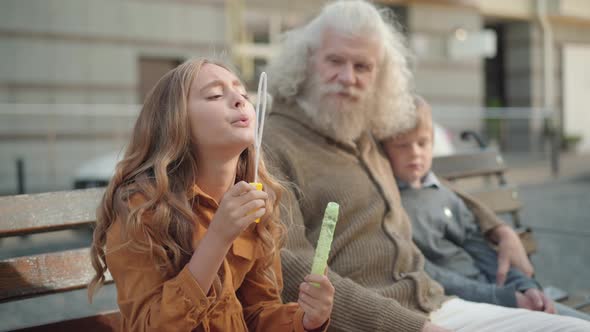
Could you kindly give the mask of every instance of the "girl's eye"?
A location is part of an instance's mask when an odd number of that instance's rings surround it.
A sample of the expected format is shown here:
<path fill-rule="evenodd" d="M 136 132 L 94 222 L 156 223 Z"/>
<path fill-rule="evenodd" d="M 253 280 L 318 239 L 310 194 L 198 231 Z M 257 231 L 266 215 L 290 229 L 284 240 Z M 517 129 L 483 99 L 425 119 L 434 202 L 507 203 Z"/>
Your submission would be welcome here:
<path fill-rule="evenodd" d="M 207 97 L 207 100 L 214 100 L 218 99 L 222 97 L 222 95 L 215 95 Z"/>

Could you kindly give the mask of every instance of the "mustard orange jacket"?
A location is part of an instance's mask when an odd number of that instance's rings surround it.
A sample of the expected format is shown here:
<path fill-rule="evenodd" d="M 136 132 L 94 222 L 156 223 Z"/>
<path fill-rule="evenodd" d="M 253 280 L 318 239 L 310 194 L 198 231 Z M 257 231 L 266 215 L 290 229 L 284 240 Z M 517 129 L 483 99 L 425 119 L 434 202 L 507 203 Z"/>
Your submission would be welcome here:
<path fill-rule="evenodd" d="M 303 312 L 297 303 L 283 304 L 280 296 L 282 285 L 281 263 L 278 257 L 272 266 L 277 277 L 278 288 L 262 274 L 262 247 L 253 227 L 247 228 L 234 242 L 222 264 L 218 277 L 208 293 L 203 290 L 186 266 L 173 278 L 165 279 L 160 273 L 148 253 L 140 253 L 130 250 L 121 238 L 121 220 L 117 220 L 107 232 L 106 254 L 107 266 L 116 284 L 123 331 L 281 331 L 305 331 L 302 324 Z M 193 209 L 197 215 L 193 246 L 195 248 L 204 235 L 218 206 L 216 201 L 195 187 Z M 140 204 L 145 199 L 136 194 L 131 199 L 131 208 Z M 142 223 L 149 222 L 150 215 L 146 213 L 142 215 Z"/>

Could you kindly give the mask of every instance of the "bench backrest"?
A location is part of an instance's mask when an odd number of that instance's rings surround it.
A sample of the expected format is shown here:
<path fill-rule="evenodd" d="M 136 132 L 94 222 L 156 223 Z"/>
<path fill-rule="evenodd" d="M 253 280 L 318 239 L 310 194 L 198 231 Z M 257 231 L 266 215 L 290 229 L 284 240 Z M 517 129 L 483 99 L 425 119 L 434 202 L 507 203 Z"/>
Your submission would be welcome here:
<path fill-rule="evenodd" d="M 95 213 L 104 189 L 87 189 L 70 191 L 0 197 L 0 238 L 78 228 L 96 222 Z M 5 302 L 43 295 L 85 288 L 94 275 L 89 254 L 89 248 L 83 248 L 0 260 L 0 302 Z M 95 331 L 112 331 L 117 323 L 117 314 L 113 312 L 66 322 L 54 324 L 34 329 L 39 331 L 62 330 L 70 330 L 76 326 L 84 326 L 85 331 L 94 330 L 90 327 L 100 327 Z M 107 283 L 113 282 L 111 276 L 107 274 Z"/>
<path fill-rule="evenodd" d="M 437 175 L 449 180 L 454 180 L 484 176 L 496 176 L 500 184 L 506 184 L 504 174 L 507 168 L 502 157 L 497 151 L 491 150 L 479 150 L 474 152 L 443 156 L 434 158 L 433 163 L 433 170 Z"/>

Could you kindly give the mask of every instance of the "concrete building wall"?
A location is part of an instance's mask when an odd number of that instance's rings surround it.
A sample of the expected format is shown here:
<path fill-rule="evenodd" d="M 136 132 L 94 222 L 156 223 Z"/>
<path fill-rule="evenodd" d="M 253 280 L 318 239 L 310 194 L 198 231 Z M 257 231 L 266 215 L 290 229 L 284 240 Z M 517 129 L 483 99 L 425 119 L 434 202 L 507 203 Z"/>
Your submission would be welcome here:
<path fill-rule="evenodd" d="M 482 28 L 482 17 L 476 9 L 469 7 L 459 7 L 438 5 L 429 3 L 414 3 L 407 5 L 407 20 L 410 43 L 415 54 L 414 65 L 416 90 L 428 100 L 433 106 L 434 117 L 437 121 L 456 132 L 467 129 L 479 129 L 481 125 L 481 119 L 478 113 L 483 101 L 484 88 L 483 83 L 484 74 L 482 57 L 453 58 L 449 53 L 448 46 L 449 39 L 454 38 L 455 30 L 459 28 L 464 30 L 468 33 L 479 32 Z"/>
<path fill-rule="evenodd" d="M 38 0 L 32 1 L 7 0 L 0 2 L 0 60 L 4 67 L 0 72 L 0 90 L 7 91 L 0 102 L 35 102 L 58 103 L 66 102 L 107 103 L 137 103 L 138 80 L 137 63 L 139 57 L 172 57 L 182 59 L 215 51 L 220 52 L 226 48 L 224 5 L 210 2 L 206 3 L 118 0 L 93 1 L 89 0 Z"/>
<path fill-rule="evenodd" d="M 586 0 L 559 0 L 559 8 L 560 14 L 565 15 L 585 18 L 590 19 L 590 2 Z"/>
<path fill-rule="evenodd" d="M 119 104 L 134 107 L 140 102 L 139 58 L 183 59 L 197 55 L 219 53 L 229 48 L 225 0 L 26 0 L 0 0 L 0 140 L 0 193 L 13 192 L 15 187 L 15 159 L 21 157 L 25 159 L 27 190 L 31 192 L 70 188 L 73 174 L 78 166 L 88 159 L 121 149 L 126 140 L 121 133 L 129 131 L 137 113 L 123 111 L 119 116 L 88 113 L 57 114 L 50 106 L 41 111 L 38 105 L 88 105 L 95 104 L 112 105 L 92 112 L 116 112 Z M 508 106 L 543 106 L 543 76 L 542 35 L 536 19 L 536 0 L 471 0 L 472 6 L 446 1 L 439 4 L 433 1 L 382 1 L 400 10 L 411 47 L 415 54 L 412 62 L 415 73 L 417 91 L 433 104 L 435 119 L 456 132 L 466 129 L 481 130 L 483 125 L 481 109 L 484 102 L 484 66 L 482 57 L 454 58 L 450 56 L 448 42 L 458 28 L 468 33 L 480 31 L 487 19 L 504 20 L 508 23 L 506 65 L 506 78 Z M 564 43 L 590 44 L 590 2 L 579 0 L 548 1 L 555 40 L 555 72 L 556 100 L 559 107 L 563 105 L 562 90 L 561 48 Z M 319 9 L 325 1 L 287 1 L 245 0 L 244 9 L 258 16 L 281 17 L 280 29 L 302 23 Z M 541 127 L 539 123 L 522 121 L 509 124 L 513 141 L 523 142 L 520 148 L 527 149 L 532 146 Z M 36 115 L 17 113 L 15 105 L 35 104 Z M 270 19 L 260 22 L 255 19 L 257 25 L 272 24 Z"/>
<path fill-rule="evenodd" d="M 496 0 L 492 1 L 486 0 L 473 0 L 472 2 L 479 8 L 481 12 L 490 15 L 500 16 L 507 17 L 524 17 L 529 16 L 533 10 L 534 2 L 536 0 L 521 0 L 517 1 L 511 0 Z"/>
<path fill-rule="evenodd" d="M 51 106 L 44 104 L 0 104 L 0 194 L 16 193 L 17 187 L 17 175 L 16 161 L 21 158 L 24 163 L 25 192 L 38 192 L 71 189 L 78 169 L 89 161 L 114 151 L 121 151 L 128 139 L 139 109 L 138 105 L 105 105 L 55 104 Z"/>
<path fill-rule="evenodd" d="M 127 141 L 120 139 L 104 139 L 84 140 L 76 139 L 60 139 L 54 142 L 39 140 L 28 141 L 22 140 L 14 142 L 0 142 L 0 152 L 2 159 L 0 166 L 0 194 L 15 194 L 17 190 L 17 171 L 16 160 L 20 158 L 24 161 L 24 178 L 25 192 L 30 193 L 73 189 L 74 181 L 77 169 L 90 160 L 115 151 L 120 151 Z"/>
<path fill-rule="evenodd" d="M 590 136 L 587 129 L 590 128 L 590 107 L 587 96 L 590 91 L 590 44 L 583 45 L 579 44 L 565 44 L 562 51 L 563 95 L 563 129 L 565 134 L 569 136 L 573 135 L 580 136 L 581 139 L 577 147 L 578 151 L 590 152 Z"/>
<path fill-rule="evenodd" d="M 491 16 L 495 16 L 508 18 L 533 19 L 536 17 L 537 13 L 538 0 L 496 0 L 492 1 L 486 0 L 472 0 L 472 2 L 484 15 Z M 546 2 L 548 13 L 552 15 L 570 16 L 585 19 L 590 19 L 590 3 L 586 0 L 545 0 Z"/>
<path fill-rule="evenodd" d="M 527 107 L 537 105 L 542 101 L 533 89 L 533 83 L 535 74 L 542 71 L 542 60 L 539 47 L 541 46 L 535 38 L 535 27 L 529 22 L 518 22 L 505 24 L 505 66 L 504 70 L 506 78 L 507 92 L 507 105 L 514 107 Z"/>
<path fill-rule="evenodd" d="M 514 118 L 503 120 L 503 136 L 502 147 L 507 150 L 518 151 L 536 151 L 540 149 L 540 138 L 543 122 L 542 116 L 543 96 L 543 69 L 542 46 L 539 28 L 534 22 L 523 21 L 505 24 L 505 64 L 504 73 L 506 81 L 506 106 L 520 108 L 528 108 L 529 112 L 518 109 L 514 110 Z"/>
<path fill-rule="evenodd" d="M 120 151 L 135 120 L 138 106 L 140 85 L 139 60 L 144 57 L 182 60 L 193 56 L 218 54 L 227 49 L 224 0 L 185 1 L 139 0 L 2 0 L 0 4 L 0 119 L 0 193 L 14 193 L 16 189 L 16 158 L 24 159 L 26 192 L 39 192 L 72 188 L 75 170 L 86 161 L 114 151 Z M 102 105 L 93 109 L 92 104 Z"/>
<path fill-rule="evenodd" d="M 587 123 L 588 106 L 587 97 L 585 102 L 586 110 L 578 108 L 585 104 L 579 100 L 579 96 L 582 95 L 581 91 L 586 90 L 586 97 L 590 91 L 590 85 L 584 83 L 584 79 L 580 82 L 571 77 L 566 81 L 564 70 L 564 61 L 569 61 L 563 57 L 566 45 L 575 46 L 575 48 L 586 49 L 590 48 L 590 22 L 566 21 L 552 23 L 553 25 L 556 47 L 555 57 L 556 69 L 556 78 L 555 85 L 557 92 L 556 100 L 562 116 L 562 128 L 564 136 L 579 135 L 582 137 L 579 147 L 586 152 L 590 150 L 590 127 L 582 124 Z M 577 58 L 570 58 L 574 63 L 567 64 L 570 70 L 577 73 L 588 73 L 588 61 L 575 61 Z M 578 82 L 584 86 L 577 86 L 574 91 L 566 91 L 566 89 L 572 89 L 571 82 Z M 580 69 L 574 69 L 577 65 Z M 569 96 L 563 96 L 569 92 Z M 573 121 L 576 125 L 571 125 Z M 575 99 L 577 94 L 578 100 Z"/>
<path fill-rule="evenodd" d="M 533 107 L 535 112 L 541 112 L 545 101 L 544 82 L 543 35 L 541 27 L 535 20 L 507 24 L 507 63 L 506 72 L 508 91 L 509 106 Z M 564 113 L 564 91 L 565 87 L 563 79 L 563 48 L 565 44 L 590 45 L 590 21 L 561 16 L 551 16 L 550 21 L 553 37 L 553 72 L 550 77 L 554 87 L 554 104 L 558 112 Z M 527 124 L 523 121 L 513 121 L 509 129 L 512 137 L 519 137 L 515 141 L 523 143 L 516 146 L 517 149 L 528 150 L 543 150 L 539 138 L 542 134 L 544 124 L 539 114 L 532 114 L 532 118 Z M 590 129 L 583 134 L 590 137 Z M 525 135 L 529 137 L 528 142 Z M 585 69 L 580 67 L 580 71 Z"/>
<path fill-rule="evenodd" d="M 531 118 L 528 122 L 524 120 L 512 121 L 505 128 L 511 138 L 512 147 L 518 150 L 529 150 L 538 151 L 543 149 L 543 141 L 539 138 L 543 135 L 544 125 L 541 114 L 545 99 L 544 81 L 543 34 L 538 17 L 538 4 L 536 0 L 511 1 L 490 1 L 476 0 L 475 2 L 484 16 L 495 21 L 504 21 L 506 28 L 506 65 L 506 79 L 508 106 L 519 107 L 532 107 L 535 114 L 531 114 Z M 554 44 L 553 49 L 554 59 L 552 72 L 549 79 L 553 82 L 556 111 L 561 113 L 563 108 L 562 50 L 564 43 L 590 44 L 590 2 L 581 0 L 552 0 L 546 2 L 550 24 L 553 31 Z"/>

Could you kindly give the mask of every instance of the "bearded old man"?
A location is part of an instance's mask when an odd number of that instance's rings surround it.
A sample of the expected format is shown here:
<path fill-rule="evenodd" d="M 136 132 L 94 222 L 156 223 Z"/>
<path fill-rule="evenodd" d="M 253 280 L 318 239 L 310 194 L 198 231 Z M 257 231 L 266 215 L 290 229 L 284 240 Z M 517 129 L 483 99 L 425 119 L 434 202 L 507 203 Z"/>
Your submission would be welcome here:
<path fill-rule="evenodd" d="M 336 290 L 331 331 L 589 331 L 590 327 L 585 321 L 537 312 L 470 302 L 445 296 L 442 288 L 424 272 L 424 257 L 412 242 L 411 223 L 401 206 L 399 193 L 389 164 L 376 142 L 414 124 L 413 102 L 410 89 L 412 77 L 407 64 L 407 52 L 402 36 L 385 14 L 366 1 L 338 1 L 327 5 L 318 16 L 302 27 L 287 33 L 281 52 L 269 65 L 269 87 L 275 101 L 268 120 L 264 141 L 275 167 L 274 172 L 293 184 L 288 194 L 291 203 L 283 208 L 283 217 L 288 227 L 287 245 L 282 252 L 285 300 L 293 301 L 298 298 L 299 286 L 305 275 L 309 273 L 325 207 L 329 201 L 339 202 L 341 209 L 330 256 L 328 275 Z M 480 226 L 487 236 L 499 243 L 502 257 L 510 257 L 513 263 L 524 269 L 531 268 L 513 232 L 506 232 L 507 226 L 498 224 L 486 209 L 476 209 Z"/>

